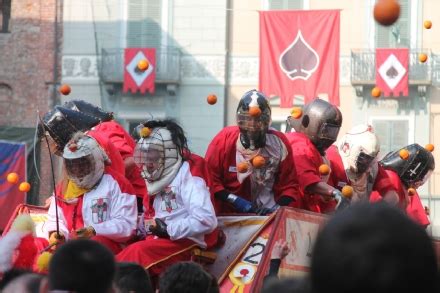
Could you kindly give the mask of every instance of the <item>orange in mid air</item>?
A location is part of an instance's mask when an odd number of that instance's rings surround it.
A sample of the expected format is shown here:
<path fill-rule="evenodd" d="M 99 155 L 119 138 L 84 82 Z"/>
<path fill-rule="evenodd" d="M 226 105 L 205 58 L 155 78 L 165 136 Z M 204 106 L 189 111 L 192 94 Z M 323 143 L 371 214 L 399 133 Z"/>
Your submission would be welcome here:
<path fill-rule="evenodd" d="M 328 175 L 330 172 L 330 167 L 326 164 L 321 164 L 319 167 L 319 173 L 322 175 Z"/>
<path fill-rule="evenodd" d="M 420 53 L 419 56 L 419 60 L 421 63 L 425 63 L 426 62 L 428 58 L 427 54 L 423 53 Z"/>
<path fill-rule="evenodd" d="M 262 168 L 265 164 L 265 158 L 262 156 L 258 155 L 256 156 L 252 159 L 252 163 L 253 167 L 255 167 L 257 169 Z"/>
<path fill-rule="evenodd" d="M 427 29 L 431 29 L 432 25 L 432 22 L 430 20 L 426 20 L 425 22 L 424 20 L 424 28 Z"/>
<path fill-rule="evenodd" d="M 59 88 L 59 92 L 64 95 L 69 95 L 71 92 L 71 87 L 69 85 L 65 84 L 64 84 Z"/>
<path fill-rule="evenodd" d="M 143 127 L 140 131 L 140 136 L 143 138 L 149 137 L 152 131 L 151 130 L 149 127 Z"/>
<path fill-rule="evenodd" d="M 210 94 L 209 96 L 208 94 L 207 100 L 208 104 L 212 105 L 216 104 L 217 100 L 217 96 L 214 94 Z"/>
<path fill-rule="evenodd" d="M 17 173 L 13 172 L 7 175 L 7 182 L 12 183 L 10 184 L 14 184 L 18 183 L 19 177 Z"/>
<path fill-rule="evenodd" d="M 138 62 L 137 66 L 140 71 L 146 71 L 149 67 L 149 62 L 145 59 L 143 59 Z"/>
<path fill-rule="evenodd" d="M 30 184 L 27 182 L 22 182 L 21 184 L 20 182 L 19 189 L 20 191 L 25 192 L 29 192 L 31 188 Z"/>
<path fill-rule="evenodd" d="M 434 145 L 432 144 L 427 144 L 425 147 L 426 150 L 430 152 L 434 151 Z"/>
<path fill-rule="evenodd" d="M 240 173 L 246 173 L 248 171 L 249 167 L 247 163 L 248 162 L 240 162 L 237 166 L 237 171 Z"/>
<path fill-rule="evenodd" d="M 298 118 L 302 117 L 302 108 L 300 107 L 293 107 L 290 113 L 291 113 L 291 116 L 295 119 L 300 119 Z"/>
<path fill-rule="evenodd" d="M 404 149 L 403 149 L 399 151 L 399 155 L 403 160 L 407 160 L 409 158 L 409 154 L 408 150 Z"/>
<path fill-rule="evenodd" d="M 371 92 L 371 95 L 376 98 L 379 98 L 381 95 L 381 91 L 379 87 L 374 87 Z"/>
<path fill-rule="evenodd" d="M 389 26 L 395 23 L 398 19 L 400 15 L 400 5 L 397 0 L 378 0 L 374 7 L 374 9 L 373 14 L 376 21 L 380 24 L 384 26 Z"/>

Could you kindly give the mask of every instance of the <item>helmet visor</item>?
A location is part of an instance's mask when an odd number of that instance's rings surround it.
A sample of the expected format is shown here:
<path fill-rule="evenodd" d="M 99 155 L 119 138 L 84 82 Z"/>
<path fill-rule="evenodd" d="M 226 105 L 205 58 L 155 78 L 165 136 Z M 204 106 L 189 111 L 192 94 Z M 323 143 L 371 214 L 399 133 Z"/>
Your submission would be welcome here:
<path fill-rule="evenodd" d="M 323 139 L 332 140 L 333 142 L 336 141 L 340 128 L 340 126 L 328 123 L 323 123 L 321 126 L 319 133 L 319 138 Z"/>
<path fill-rule="evenodd" d="M 358 157 L 356 161 L 356 165 L 357 173 L 360 174 L 366 172 L 370 167 L 375 159 L 375 157 L 369 155 L 363 152 L 361 152 Z"/>
<path fill-rule="evenodd" d="M 72 181 L 80 183 L 84 181 L 87 176 L 95 172 L 95 166 L 96 166 L 94 158 L 92 154 L 79 158 L 73 159 L 64 159 L 65 166 L 66 170 L 68 176 Z"/>
<path fill-rule="evenodd" d="M 141 170 L 141 174 L 143 178 L 149 181 L 154 181 L 160 178 L 163 171 L 163 169 L 165 158 L 164 152 L 162 147 L 153 144 L 145 143 L 141 143 L 140 145 L 138 144 L 135 150 L 134 157 L 135 162 Z"/>

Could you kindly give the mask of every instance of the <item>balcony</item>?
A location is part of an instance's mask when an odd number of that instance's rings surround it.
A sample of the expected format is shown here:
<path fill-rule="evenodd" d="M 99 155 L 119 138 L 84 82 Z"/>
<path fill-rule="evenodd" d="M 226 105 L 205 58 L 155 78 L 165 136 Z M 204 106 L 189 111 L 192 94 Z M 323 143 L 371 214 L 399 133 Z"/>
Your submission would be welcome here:
<path fill-rule="evenodd" d="M 164 47 L 156 49 L 156 84 L 175 85 L 180 84 L 180 57 L 181 55 L 180 50 L 174 47 Z M 100 65 L 100 77 L 104 83 L 113 84 L 123 83 L 124 61 L 124 48 L 108 48 L 102 49 L 102 53 Z"/>
<path fill-rule="evenodd" d="M 434 55 L 428 50 L 420 50 L 416 51 L 410 51 L 409 58 L 409 85 L 424 86 L 430 86 L 433 82 L 433 72 L 432 68 L 436 66 L 440 67 L 440 56 Z M 353 50 L 351 53 L 351 82 L 353 86 L 374 86 L 375 84 L 376 67 L 375 58 L 375 50 Z M 419 54 L 423 52 L 428 55 L 428 59 L 425 63 L 421 63 L 418 59 Z M 440 76 L 435 78 L 440 79 Z"/>

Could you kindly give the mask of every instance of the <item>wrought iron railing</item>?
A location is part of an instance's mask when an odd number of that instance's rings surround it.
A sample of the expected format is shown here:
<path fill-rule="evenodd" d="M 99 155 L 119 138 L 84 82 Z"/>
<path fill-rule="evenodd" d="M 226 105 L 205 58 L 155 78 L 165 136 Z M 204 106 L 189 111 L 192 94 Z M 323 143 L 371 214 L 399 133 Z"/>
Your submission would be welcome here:
<path fill-rule="evenodd" d="M 416 85 L 430 85 L 436 78 L 440 83 L 440 73 L 432 69 L 436 66 L 440 69 L 440 55 L 434 55 L 428 50 L 411 50 L 409 56 L 409 83 Z M 375 60 L 375 50 L 352 50 L 351 55 L 351 83 L 354 85 L 371 85 L 375 84 L 376 65 Z M 419 54 L 423 52 L 428 55 L 428 60 L 424 63 L 419 62 Z"/>
<path fill-rule="evenodd" d="M 174 47 L 162 47 L 156 49 L 156 83 L 180 83 L 180 61 L 181 53 L 179 49 Z M 102 80 L 107 83 L 123 83 L 124 61 L 124 48 L 108 48 L 102 49 L 102 53 L 99 72 Z"/>

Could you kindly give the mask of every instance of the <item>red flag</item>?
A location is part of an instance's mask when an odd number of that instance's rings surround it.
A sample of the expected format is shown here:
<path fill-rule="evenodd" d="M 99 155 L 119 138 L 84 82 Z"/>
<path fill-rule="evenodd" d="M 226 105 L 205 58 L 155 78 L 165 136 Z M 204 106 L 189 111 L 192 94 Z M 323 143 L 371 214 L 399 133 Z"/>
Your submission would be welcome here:
<path fill-rule="evenodd" d="M 302 11 L 266 11 L 260 12 L 260 63 L 259 86 L 260 90 L 270 96 L 276 95 L 281 97 L 281 107 L 292 107 L 295 94 L 305 96 L 305 103 L 319 96 L 334 104 L 339 106 L 339 47 L 340 25 L 340 10 L 304 10 Z"/>
<path fill-rule="evenodd" d="M 395 97 L 402 95 L 404 96 L 408 96 L 408 78 L 409 50 L 406 48 L 401 48 L 397 49 L 376 49 L 376 86 L 380 88 L 386 98 L 392 94 Z"/>
<path fill-rule="evenodd" d="M 125 50 L 124 67 L 124 78 L 123 91 L 124 93 L 130 91 L 135 94 L 139 90 L 143 94 L 148 90 L 152 95 L 155 91 L 155 87 L 156 48 L 126 48 Z M 149 65 L 145 71 L 140 71 L 137 65 L 142 60 L 147 60 Z"/>
<path fill-rule="evenodd" d="M 25 197 L 25 193 L 18 190 L 20 182 L 26 181 L 26 155 L 25 144 L 2 141 L 0 144 L 0 210 L 2 211 L 0 214 L 0 229 L 4 229 L 15 209 L 18 205 L 24 203 Z M 17 173 L 19 178 L 18 184 L 9 183 L 6 179 L 7 175 L 12 172 Z"/>

